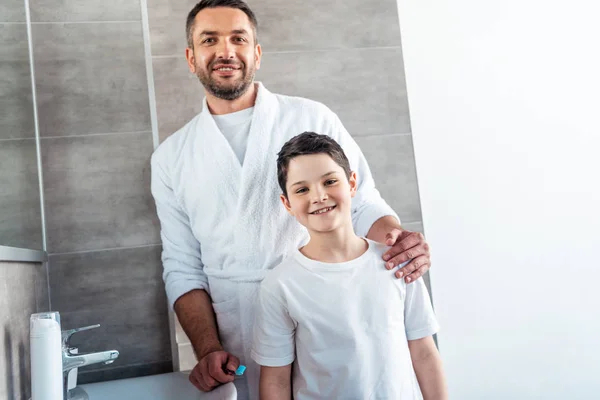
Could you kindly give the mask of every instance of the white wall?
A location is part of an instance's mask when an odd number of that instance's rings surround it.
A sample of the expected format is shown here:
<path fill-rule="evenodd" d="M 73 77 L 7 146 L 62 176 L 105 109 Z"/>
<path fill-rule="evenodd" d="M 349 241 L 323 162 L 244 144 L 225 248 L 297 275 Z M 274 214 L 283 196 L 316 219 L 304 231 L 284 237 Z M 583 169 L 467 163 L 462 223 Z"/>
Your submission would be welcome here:
<path fill-rule="evenodd" d="M 453 399 L 554 399 L 600 399 L 600 216 L 600 31 L 598 2 L 577 0 L 568 2 L 533 0 L 484 1 L 478 0 L 398 0 L 408 93 L 425 231 L 433 251 L 432 285 L 434 303 L 442 328 L 439 341 Z"/>

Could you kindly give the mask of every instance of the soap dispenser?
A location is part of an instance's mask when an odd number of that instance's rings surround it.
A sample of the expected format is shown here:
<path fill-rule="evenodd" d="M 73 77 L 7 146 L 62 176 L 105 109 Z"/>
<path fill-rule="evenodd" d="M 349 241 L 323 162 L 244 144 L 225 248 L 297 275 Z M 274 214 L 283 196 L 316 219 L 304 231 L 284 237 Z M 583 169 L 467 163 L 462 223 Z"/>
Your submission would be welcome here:
<path fill-rule="evenodd" d="M 58 312 L 47 312 L 32 314 L 30 318 L 30 332 L 31 378 L 32 400 L 63 400 L 62 351 L 60 316 Z"/>

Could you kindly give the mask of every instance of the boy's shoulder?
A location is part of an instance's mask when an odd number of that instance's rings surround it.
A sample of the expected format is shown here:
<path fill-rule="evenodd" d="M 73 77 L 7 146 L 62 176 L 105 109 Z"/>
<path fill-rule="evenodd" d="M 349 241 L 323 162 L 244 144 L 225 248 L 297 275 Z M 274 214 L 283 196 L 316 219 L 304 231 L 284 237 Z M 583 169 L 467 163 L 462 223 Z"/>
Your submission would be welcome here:
<path fill-rule="evenodd" d="M 279 264 L 269 271 L 263 280 L 261 286 L 269 289 L 273 289 L 280 286 L 289 280 L 293 280 L 299 269 L 298 264 L 293 254 L 286 256 Z"/>
<path fill-rule="evenodd" d="M 381 256 L 391 247 L 381 243 L 368 239 L 364 239 L 368 241 L 369 247 L 368 251 L 374 254 Z"/>

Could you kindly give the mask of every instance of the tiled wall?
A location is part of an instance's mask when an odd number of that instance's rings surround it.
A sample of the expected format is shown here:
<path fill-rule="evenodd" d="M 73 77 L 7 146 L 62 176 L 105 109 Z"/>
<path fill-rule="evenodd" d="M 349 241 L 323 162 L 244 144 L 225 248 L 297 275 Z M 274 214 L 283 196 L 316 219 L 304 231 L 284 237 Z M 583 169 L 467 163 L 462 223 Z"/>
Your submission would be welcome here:
<path fill-rule="evenodd" d="M 169 371 L 172 367 L 166 300 L 161 274 L 159 229 L 149 189 L 149 162 L 153 149 L 140 0 L 82 2 L 74 0 L 40 0 L 30 3 L 43 170 L 51 301 L 53 310 L 61 311 L 63 330 L 99 323 L 101 328 L 73 336 L 72 342 L 83 352 L 118 349 L 120 358 L 109 366 L 97 365 L 79 369 L 79 382 L 83 383 Z"/>
<path fill-rule="evenodd" d="M 42 249 L 42 232 L 39 189 L 32 98 L 30 67 L 28 47 L 27 27 L 25 21 L 25 9 L 23 0 L 3 0 L 0 5 L 0 186 L 4 189 L 0 191 L 0 245 L 38 249 Z"/>
<path fill-rule="evenodd" d="M 45 265 L 40 263 L 30 263 L 0 262 L 0 335 L 2 339 L 0 362 L 0 399 L 21 400 L 28 400 L 31 394 L 29 342 L 29 321 L 31 313 L 49 311 L 48 301 L 47 278 Z"/>

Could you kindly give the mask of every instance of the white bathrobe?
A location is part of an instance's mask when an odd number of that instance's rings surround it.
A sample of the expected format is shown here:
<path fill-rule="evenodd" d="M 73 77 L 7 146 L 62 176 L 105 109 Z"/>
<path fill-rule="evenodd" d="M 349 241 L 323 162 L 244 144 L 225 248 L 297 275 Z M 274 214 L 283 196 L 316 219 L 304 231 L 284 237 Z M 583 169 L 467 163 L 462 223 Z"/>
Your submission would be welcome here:
<path fill-rule="evenodd" d="M 257 399 L 259 368 L 250 357 L 254 303 L 259 285 L 267 272 L 274 267 L 291 251 L 308 241 L 307 231 L 286 212 L 279 199 L 280 189 L 277 182 L 276 165 L 277 154 L 285 142 L 304 131 L 310 131 L 331 136 L 343 147 L 352 169 L 358 173 L 359 187 L 353 202 L 352 218 L 356 233 L 365 236 L 373 223 L 382 216 L 396 215 L 380 196 L 376 189 L 365 158 L 336 115 L 324 105 L 307 99 L 272 94 L 258 82 L 258 91 L 243 166 L 213 120 L 205 100 L 202 112 L 161 144 L 152 156 L 152 190 L 161 224 L 163 276 L 171 306 L 182 295 L 194 289 L 206 289 L 211 295 L 221 340 L 225 349 L 240 358 L 241 363 L 248 366 L 245 380 L 236 381 L 239 398 Z"/>

